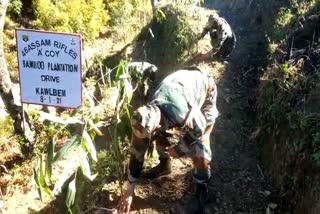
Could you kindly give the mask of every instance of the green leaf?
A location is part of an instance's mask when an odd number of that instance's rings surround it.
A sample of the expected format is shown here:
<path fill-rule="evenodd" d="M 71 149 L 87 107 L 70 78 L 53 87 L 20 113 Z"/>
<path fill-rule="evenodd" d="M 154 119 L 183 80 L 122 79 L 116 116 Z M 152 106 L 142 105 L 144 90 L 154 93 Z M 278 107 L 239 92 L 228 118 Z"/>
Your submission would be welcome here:
<path fill-rule="evenodd" d="M 74 204 L 76 193 L 76 177 L 69 183 L 68 188 L 67 196 L 66 200 L 66 204 L 70 212 L 71 212 L 72 214 L 71 209 Z"/>
<path fill-rule="evenodd" d="M 45 177 L 45 165 L 42 163 L 44 162 L 43 159 L 43 155 L 40 156 L 40 160 L 39 173 L 40 171 L 39 176 L 39 182 L 41 187 L 46 186 Z"/>
<path fill-rule="evenodd" d="M 160 9 L 158 9 L 158 11 L 163 19 L 164 21 L 166 18 L 166 16 L 164 12 Z"/>
<path fill-rule="evenodd" d="M 88 179 L 92 181 L 93 180 L 94 180 L 97 174 L 93 175 L 91 175 L 91 172 L 90 167 L 86 153 L 83 149 L 80 149 L 79 156 L 80 154 L 80 165 L 82 172 Z"/>
<path fill-rule="evenodd" d="M 97 158 L 96 151 L 94 144 L 90 136 L 86 130 L 84 130 L 83 133 L 84 143 L 87 150 L 91 156 L 92 159 L 96 162 L 97 162 Z"/>
<path fill-rule="evenodd" d="M 128 107 L 128 104 L 127 106 L 126 104 L 125 109 L 127 116 L 127 117 L 130 121 L 131 116 L 130 111 Z M 130 125 L 130 127 L 131 127 L 131 126 Z"/>
<path fill-rule="evenodd" d="M 124 60 L 121 60 L 117 68 L 116 74 L 115 77 L 115 81 L 119 81 L 119 80 L 121 76 L 124 72 L 124 63 L 125 65 Z"/>
<path fill-rule="evenodd" d="M 39 178 L 39 182 L 41 190 L 51 196 L 52 195 L 51 191 L 48 186 L 46 179 L 46 173 L 45 175 L 46 169 L 46 165 L 44 163 L 43 157 L 41 154 L 40 159 L 40 163 L 39 170 L 40 172 L 38 178 Z"/>
<path fill-rule="evenodd" d="M 133 93 L 133 89 L 131 84 L 130 83 L 127 79 L 124 79 L 124 94 L 127 98 L 129 104 L 130 103 Z"/>
<path fill-rule="evenodd" d="M 52 192 L 48 186 L 41 186 L 42 191 L 46 193 L 47 195 L 52 196 Z"/>
<path fill-rule="evenodd" d="M 68 154 L 68 152 L 76 146 L 77 146 L 79 142 L 78 135 L 76 135 L 72 137 L 67 144 L 64 145 L 55 155 L 53 161 L 54 162 L 61 160 L 64 156 Z"/>
<path fill-rule="evenodd" d="M 34 179 L 37 187 L 38 194 L 40 198 L 41 201 L 43 201 L 42 192 L 40 184 L 38 170 L 35 168 L 33 168 Z"/>
<path fill-rule="evenodd" d="M 63 186 L 70 177 L 76 170 L 79 166 L 79 162 L 75 157 L 73 160 L 72 158 L 68 164 L 63 168 L 63 172 L 59 175 L 58 179 L 55 184 L 53 191 L 54 196 L 55 195 L 58 195 L 60 193 Z"/>
<path fill-rule="evenodd" d="M 320 165 L 320 151 L 313 153 L 311 156 L 314 161 L 316 161 L 317 165 Z"/>
<path fill-rule="evenodd" d="M 54 152 L 55 142 L 53 138 L 52 141 L 49 142 L 48 147 L 47 155 L 46 166 L 46 175 L 48 175 L 49 180 L 51 180 L 52 172 L 52 167 L 54 160 Z"/>
<path fill-rule="evenodd" d="M 160 9 L 159 8 L 156 12 L 156 20 L 160 23 L 161 23 L 166 20 L 166 16 L 164 12 Z"/>

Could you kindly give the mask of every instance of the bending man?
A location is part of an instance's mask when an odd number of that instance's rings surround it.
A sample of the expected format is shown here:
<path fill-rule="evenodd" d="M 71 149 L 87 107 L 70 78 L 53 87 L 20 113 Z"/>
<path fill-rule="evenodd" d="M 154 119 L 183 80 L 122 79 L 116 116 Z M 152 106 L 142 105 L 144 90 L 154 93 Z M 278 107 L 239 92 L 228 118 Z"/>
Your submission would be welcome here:
<path fill-rule="evenodd" d="M 193 175 L 196 187 L 196 193 L 193 198 L 187 209 L 192 213 L 202 213 L 204 205 L 208 197 L 207 186 L 211 176 L 210 165 L 211 158 L 210 137 L 218 112 L 216 105 L 217 91 L 215 83 L 212 77 L 202 72 L 197 67 L 187 69 L 179 70 L 171 74 L 164 79 L 154 93 L 150 103 L 137 109 L 133 115 L 131 123 L 133 129 L 131 153 L 128 169 L 128 187 L 126 192 L 122 197 L 119 203 L 118 210 L 122 213 L 129 213 L 136 182 L 140 175 L 143 168 L 144 159 L 146 151 L 153 140 L 156 140 L 156 147 L 159 154 L 160 163 L 155 167 L 150 169 L 146 174 L 151 178 L 170 173 L 170 157 L 176 158 L 186 155 L 193 159 L 194 171 Z M 163 140 L 167 133 L 171 128 L 180 128 L 182 134 L 177 145 L 170 146 Z"/>
<path fill-rule="evenodd" d="M 215 13 L 215 14 L 209 16 L 208 21 L 202 33 L 198 36 L 197 40 L 201 39 L 209 32 L 211 40 L 211 44 L 212 48 L 210 55 L 212 55 L 210 57 L 214 56 L 214 55 L 223 57 L 224 58 L 228 57 L 234 48 L 235 47 L 236 39 L 235 35 L 231 28 L 231 27 L 226 20 Z"/>

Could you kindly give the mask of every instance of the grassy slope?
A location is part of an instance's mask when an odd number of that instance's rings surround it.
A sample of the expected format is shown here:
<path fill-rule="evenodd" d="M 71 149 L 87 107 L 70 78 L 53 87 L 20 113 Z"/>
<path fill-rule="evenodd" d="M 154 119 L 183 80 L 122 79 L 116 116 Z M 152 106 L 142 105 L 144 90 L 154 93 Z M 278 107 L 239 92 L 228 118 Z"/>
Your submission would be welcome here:
<path fill-rule="evenodd" d="M 285 213 L 315 213 L 320 211 L 315 207 L 318 202 L 316 198 L 319 196 L 319 184 L 318 180 L 319 176 L 320 156 L 319 132 L 320 122 L 320 110 L 319 106 L 320 94 L 317 92 L 320 85 L 319 61 L 315 55 L 315 50 L 320 47 L 319 42 L 315 38 L 319 38 L 318 29 L 318 25 L 313 25 L 310 32 L 306 30 L 302 31 L 306 34 L 302 37 L 295 36 L 294 43 L 290 38 L 287 40 L 282 40 L 281 45 L 278 41 L 278 47 L 273 56 L 275 63 L 271 64 L 261 80 L 260 92 L 257 103 L 258 107 L 258 122 L 261 130 L 259 138 L 264 148 L 264 158 L 280 189 L 284 205 L 289 207 L 281 212 Z M 277 39 L 288 35 L 292 30 L 297 29 L 298 17 L 303 14 L 307 16 L 314 14 L 318 11 L 318 5 L 312 6 L 309 1 L 301 1 L 299 5 L 290 5 L 289 9 L 283 9 L 278 18 L 278 23 L 274 28 L 272 34 Z M 290 52 L 305 48 L 309 50 L 300 54 L 293 54 L 293 57 L 288 57 Z M 305 43 L 306 39 L 310 41 L 311 46 Z"/>

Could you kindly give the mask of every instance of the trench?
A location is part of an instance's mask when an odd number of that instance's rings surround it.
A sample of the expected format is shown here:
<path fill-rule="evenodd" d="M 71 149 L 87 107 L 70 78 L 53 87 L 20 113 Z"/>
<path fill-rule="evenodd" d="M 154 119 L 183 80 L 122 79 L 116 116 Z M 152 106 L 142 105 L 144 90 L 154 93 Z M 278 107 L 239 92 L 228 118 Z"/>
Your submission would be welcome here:
<path fill-rule="evenodd" d="M 278 191 L 272 184 L 271 178 L 261 160 L 261 149 L 252 135 L 256 129 L 256 99 L 260 78 L 269 62 L 268 55 L 268 43 L 267 32 L 272 25 L 276 14 L 287 1 L 249 0 L 205 0 L 203 7 L 212 10 L 217 10 L 221 16 L 225 18 L 234 30 L 237 40 L 236 47 L 224 64 L 224 71 L 216 81 L 218 89 L 217 107 L 220 113 L 211 136 L 212 160 L 211 165 L 212 177 L 209 184 L 209 202 L 206 206 L 205 213 L 230 214 L 253 214 L 277 213 L 280 208 Z M 149 192 L 145 195 L 139 194 L 134 200 L 132 210 L 142 213 L 167 213 L 168 209 L 177 201 L 167 201 L 168 195 L 155 196 L 155 193 L 163 190 L 163 188 L 150 187 L 150 182 L 144 182 L 140 189 L 142 193 Z M 183 181 L 185 172 L 190 170 L 190 166 L 185 169 L 180 170 L 178 174 L 173 175 Z M 134 59 L 140 60 L 143 53 L 138 47 L 132 55 Z M 123 55 L 123 50 L 110 58 L 109 63 Z M 159 65 L 152 57 L 146 61 Z M 168 69 L 161 69 L 166 71 L 160 74 L 161 78 L 166 74 Z M 187 200 L 190 195 L 186 194 L 181 200 Z M 178 188 L 172 184 L 173 189 Z"/>
<path fill-rule="evenodd" d="M 259 77 L 263 72 L 268 62 L 267 53 L 268 42 L 266 32 L 272 24 L 272 18 L 283 2 L 278 1 L 226 0 L 206 0 L 204 6 L 210 9 L 214 9 L 218 11 L 220 15 L 226 19 L 234 30 L 237 40 L 236 47 L 230 57 L 227 61 L 223 75 L 217 83 L 218 89 L 218 94 L 217 107 L 220 111 L 220 115 L 217 119 L 211 141 L 211 145 L 213 153 L 212 168 L 212 177 L 209 187 L 211 202 L 206 209 L 206 213 L 266 213 L 267 210 L 274 211 L 269 208 L 270 204 L 277 204 L 278 196 L 278 192 L 272 185 L 271 178 L 265 170 L 260 161 L 260 153 L 259 146 L 251 136 L 255 129 L 255 99 L 259 83 Z"/>

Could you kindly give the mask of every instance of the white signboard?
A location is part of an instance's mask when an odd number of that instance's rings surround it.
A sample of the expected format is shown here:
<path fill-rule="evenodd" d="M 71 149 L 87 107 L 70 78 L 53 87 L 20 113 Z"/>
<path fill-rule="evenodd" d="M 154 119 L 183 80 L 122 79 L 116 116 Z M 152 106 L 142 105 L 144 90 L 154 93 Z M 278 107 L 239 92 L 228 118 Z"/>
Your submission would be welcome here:
<path fill-rule="evenodd" d="M 81 105 L 82 100 L 81 57 L 81 35 L 49 32 L 20 29 L 16 29 L 16 35 L 20 83 L 21 93 L 21 101 L 24 103 L 28 103 L 55 106 L 72 108 L 76 108 Z"/>

